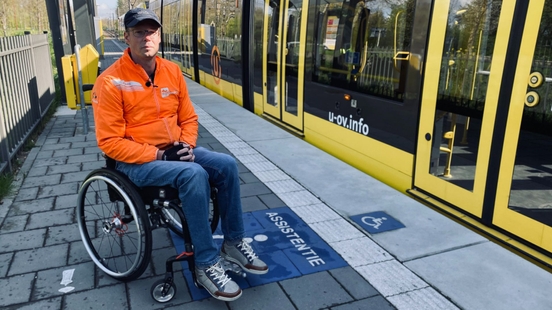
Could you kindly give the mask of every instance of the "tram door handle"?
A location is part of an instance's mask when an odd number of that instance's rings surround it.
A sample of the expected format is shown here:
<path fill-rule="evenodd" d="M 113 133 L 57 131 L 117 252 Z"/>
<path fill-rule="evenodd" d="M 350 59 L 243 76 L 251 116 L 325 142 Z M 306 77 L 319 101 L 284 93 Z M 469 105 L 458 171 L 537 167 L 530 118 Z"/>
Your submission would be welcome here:
<path fill-rule="evenodd" d="M 397 52 L 396 52 L 393 58 L 394 64 L 394 68 L 397 70 L 399 70 L 398 66 L 397 61 L 408 61 L 410 58 L 410 52 L 406 51 L 399 51 Z"/>

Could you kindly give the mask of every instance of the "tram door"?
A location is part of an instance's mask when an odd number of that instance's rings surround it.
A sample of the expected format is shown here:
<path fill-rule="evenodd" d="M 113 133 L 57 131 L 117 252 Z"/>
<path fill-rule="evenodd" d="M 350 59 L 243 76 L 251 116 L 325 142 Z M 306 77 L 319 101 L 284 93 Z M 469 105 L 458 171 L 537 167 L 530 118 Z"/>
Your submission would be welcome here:
<path fill-rule="evenodd" d="M 432 14 L 430 34 L 426 59 L 431 60 L 426 63 L 416 158 L 414 186 L 475 216 L 481 218 L 491 149 L 491 142 L 497 111 L 501 82 L 505 65 L 509 35 L 516 1 L 476 0 L 456 1 L 434 1 L 433 12 L 448 12 L 448 14 Z"/>
<path fill-rule="evenodd" d="M 517 65 L 506 127 L 498 180 L 496 200 L 493 216 L 493 224 L 547 251 L 552 254 L 552 50 L 551 46 L 552 36 L 550 25 L 552 18 L 552 0 L 531 1 L 520 9 L 527 11 Z"/>
<path fill-rule="evenodd" d="M 263 107 L 264 113 L 300 131 L 303 131 L 303 92 L 304 70 L 299 70 L 304 67 L 304 50 L 306 19 L 306 7 L 303 9 L 303 0 L 265 0 L 266 16 L 264 25 L 265 37 L 263 75 Z"/>

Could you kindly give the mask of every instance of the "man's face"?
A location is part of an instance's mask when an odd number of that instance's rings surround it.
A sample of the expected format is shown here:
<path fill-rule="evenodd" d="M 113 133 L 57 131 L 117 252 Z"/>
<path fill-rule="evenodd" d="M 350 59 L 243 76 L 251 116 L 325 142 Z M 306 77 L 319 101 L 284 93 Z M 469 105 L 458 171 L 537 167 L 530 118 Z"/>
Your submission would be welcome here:
<path fill-rule="evenodd" d="M 124 34 L 125 42 L 129 45 L 133 59 L 136 61 L 140 58 L 145 60 L 155 57 L 159 49 L 160 39 L 160 35 L 159 26 L 153 21 L 146 20 L 146 21 L 141 22 L 134 27 L 127 29 Z"/>

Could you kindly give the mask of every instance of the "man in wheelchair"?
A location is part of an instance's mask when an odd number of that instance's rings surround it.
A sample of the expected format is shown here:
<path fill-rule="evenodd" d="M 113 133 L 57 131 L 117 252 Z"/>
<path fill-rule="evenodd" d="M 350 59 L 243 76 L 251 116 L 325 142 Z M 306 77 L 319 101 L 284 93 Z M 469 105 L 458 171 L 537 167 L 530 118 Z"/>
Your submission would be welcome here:
<path fill-rule="evenodd" d="M 124 174 L 139 187 L 152 186 L 170 186 L 177 189 L 194 248 L 196 280 L 215 298 L 227 301 L 234 300 L 241 296 L 241 288 L 228 277 L 220 262 L 221 256 L 230 261 L 236 263 L 246 271 L 255 274 L 264 274 L 268 272 L 268 266 L 258 258 L 251 246 L 243 239 L 245 235 L 242 219 L 242 211 L 237 163 L 234 158 L 228 155 L 211 151 L 196 145 L 198 130 L 198 118 L 192 105 L 184 79 L 179 66 L 157 56 L 160 42 L 160 32 L 161 24 L 157 16 L 150 10 L 136 8 L 127 12 L 124 18 L 125 29 L 124 37 L 128 47 L 122 56 L 98 77 L 93 89 L 92 99 L 98 146 L 109 157 L 116 161 L 116 169 Z M 224 234 L 224 243 L 220 251 L 214 242 L 208 220 L 208 213 L 211 183 L 217 188 L 222 230 Z"/>

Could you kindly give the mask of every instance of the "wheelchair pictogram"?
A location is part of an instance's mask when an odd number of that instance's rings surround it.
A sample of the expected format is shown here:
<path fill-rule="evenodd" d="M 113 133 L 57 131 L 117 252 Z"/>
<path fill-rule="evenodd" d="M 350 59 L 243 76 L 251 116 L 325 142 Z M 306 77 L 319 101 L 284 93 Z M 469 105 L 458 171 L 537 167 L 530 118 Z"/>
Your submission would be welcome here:
<path fill-rule="evenodd" d="M 383 221 L 387 220 L 387 218 L 385 217 L 381 217 L 364 216 L 361 220 L 363 223 L 372 227 L 375 229 L 380 229 L 378 228 L 382 225 Z"/>

